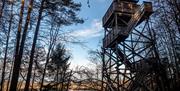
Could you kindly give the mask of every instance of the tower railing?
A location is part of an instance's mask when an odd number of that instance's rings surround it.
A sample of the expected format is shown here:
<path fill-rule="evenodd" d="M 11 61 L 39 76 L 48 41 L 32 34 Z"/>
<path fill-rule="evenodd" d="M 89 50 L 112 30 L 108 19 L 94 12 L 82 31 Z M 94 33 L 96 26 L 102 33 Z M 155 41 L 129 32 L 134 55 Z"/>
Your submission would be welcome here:
<path fill-rule="evenodd" d="M 137 3 L 123 1 L 121 2 L 117 2 L 113 1 L 108 9 L 103 17 L 102 21 L 103 19 L 103 27 L 105 27 L 109 20 L 112 20 L 110 18 L 114 16 L 112 15 L 116 12 L 124 14 L 129 14 L 130 15 L 134 13 L 136 8 L 140 6 L 136 4 Z"/>
<path fill-rule="evenodd" d="M 114 28 L 104 37 L 103 42 L 103 47 L 108 48 L 106 47 L 115 46 L 113 45 L 117 42 L 120 42 L 124 40 L 129 34 L 133 29 L 134 28 L 139 24 L 145 19 L 150 16 L 151 13 L 152 15 L 152 3 L 146 2 L 144 2 L 139 8 L 135 9 L 135 13 L 132 16 L 130 20 L 127 24 L 127 27 L 120 27 L 122 26 Z"/>

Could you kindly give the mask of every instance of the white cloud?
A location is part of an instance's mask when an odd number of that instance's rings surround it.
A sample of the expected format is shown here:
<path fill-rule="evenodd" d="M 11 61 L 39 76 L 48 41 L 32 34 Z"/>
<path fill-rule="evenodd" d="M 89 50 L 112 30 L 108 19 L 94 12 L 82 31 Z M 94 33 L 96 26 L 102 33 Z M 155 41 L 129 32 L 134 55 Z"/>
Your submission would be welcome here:
<path fill-rule="evenodd" d="M 105 2 L 105 0 L 96 0 L 100 2 Z"/>
<path fill-rule="evenodd" d="M 94 19 L 91 24 L 90 27 L 78 30 L 77 30 L 71 33 L 73 34 L 70 34 L 76 37 L 83 38 L 92 38 L 101 36 L 103 34 L 102 31 L 103 30 L 101 21 L 96 19 Z"/>

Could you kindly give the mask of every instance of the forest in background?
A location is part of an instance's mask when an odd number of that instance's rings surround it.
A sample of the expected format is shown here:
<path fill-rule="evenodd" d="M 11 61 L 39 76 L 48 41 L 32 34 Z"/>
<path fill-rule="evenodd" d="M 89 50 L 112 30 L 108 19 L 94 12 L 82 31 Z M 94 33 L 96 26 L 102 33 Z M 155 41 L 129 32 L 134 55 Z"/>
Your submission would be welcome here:
<path fill-rule="evenodd" d="M 73 0 L 1 0 L 0 3 L 0 67 L 0 75 L 1 79 L 0 80 L 1 85 L 0 91 L 16 91 L 22 90 L 26 91 L 31 90 L 31 91 L 35 90 L 40 89 L 40 91 L 45 90 L 54 89 L 58 91 L 67 90 L 73 86 L 70 85 L 75 84 L 77 89 L 81 87 L 98 90 L 100 90 L 101 86 L 101 82 L 102 58 L 102 53 L 100 47 L 89 52 L 89 59 L 94 65 L 94 70 L 83 66 L 77 67 L 73 70 L 69 68 L 70 63 L 69 60 L 72 55 L 66 49 L 66 43 L 73 43 L 82 44 L 78 39 L 71 35 L 70 36 L 71 31 L 61 30 L 68 26 L 75 24 L 81 24 L 85 21 L 80 17 L 76 14 L 81 11 L 81 4 L 76 2 Z M 154 0 L 153 3 L 154 12 L 149 21 L 154 35 L 158 56 L 166 60 L 162 60 L 162 62 L 172 69 L 170 69 L 174 76 L 170 78 L 180 78 L 180 70 L 179 66 L 180 62 L 180 4 L 179 0 Z M 180 82 L 180 81 L 175 80 L 175 82 Z"/>

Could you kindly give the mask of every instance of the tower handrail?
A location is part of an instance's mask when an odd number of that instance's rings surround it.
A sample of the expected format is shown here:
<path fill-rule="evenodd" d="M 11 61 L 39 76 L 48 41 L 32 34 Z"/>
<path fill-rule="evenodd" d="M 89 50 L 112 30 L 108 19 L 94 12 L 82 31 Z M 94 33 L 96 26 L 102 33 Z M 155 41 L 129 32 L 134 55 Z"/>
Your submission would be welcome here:
<path fill-rule="evenodd" d="M 109 20 L 106 18 L 109 18 L 111 14 L 113 10 L 113 7 L 114 1 L 113 1 L 108 9 L 103 17 L 102 21 L 103 19 L 103 25 L 106 21 L 104 20 Z M 108 15 L 109 17 L 107 17 Z"/>
<path fill-rule="evenodd" d="M 129 22 L 128 21 L 128 26 L 126 32 L 125 30 L 125 35 L 128 35 L 133 29 L 134 28 L 135 28 L 138 23 L 143 15 L 144 13 L 145 5 L 145 1 L 139 8 L 138 7 L 136 11 L 134 15 L 133 13 L 133 16 Z"/>
<path fill-rule="evenodd" d="M 135 12 L 134 9 L 135 8 L 139 6 L 138 4 L 137 6 L 137 4 L 124 1 L 119 2 L 113 1 L 107 10 L 105 14 L 102 19 L 103 21 L 103 27 L 106 27 L 104 25 L 106 24 L 110 17 L 112 17 L 112 15 L 116 12 L 121 13 L 119 12 L 124 13 L 125 13 L 130 15 L 134 13 Z M 129 5 L 130 3 L 130 7 Z"/>

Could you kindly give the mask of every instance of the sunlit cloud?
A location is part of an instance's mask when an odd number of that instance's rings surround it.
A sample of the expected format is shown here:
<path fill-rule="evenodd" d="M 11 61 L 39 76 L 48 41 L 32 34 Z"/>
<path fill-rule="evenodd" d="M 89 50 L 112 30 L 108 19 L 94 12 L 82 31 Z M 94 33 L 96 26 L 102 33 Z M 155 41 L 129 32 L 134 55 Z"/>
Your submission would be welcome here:
<path fill-rule="evenodd" d="M 72 33 L 73 36 L 80 38 L 92 38 L 102 36 L 103 34 L 102 30 L 103 30 L 101 21 L 96 19 L 94 19 L 91 24 L 90 27 L 87 27 L 83 29 L 77 30 L 73 32 Z"/>

